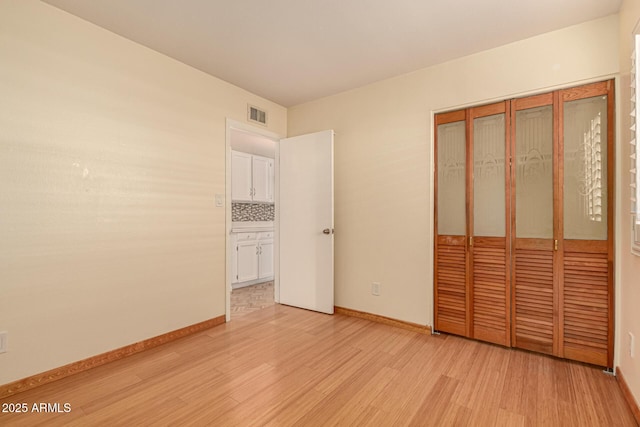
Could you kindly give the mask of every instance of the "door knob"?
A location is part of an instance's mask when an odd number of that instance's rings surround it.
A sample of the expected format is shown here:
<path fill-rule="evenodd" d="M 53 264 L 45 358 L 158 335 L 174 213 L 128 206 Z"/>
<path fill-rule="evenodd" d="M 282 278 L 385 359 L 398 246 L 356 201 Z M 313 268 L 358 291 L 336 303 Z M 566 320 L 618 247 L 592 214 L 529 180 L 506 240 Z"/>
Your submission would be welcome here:
<path fill-rule="evenodd" d="M 334 231 L 331 229 L 327 228 L 322 231 L 323 233 L 328 235 L 332 233 Z"/>

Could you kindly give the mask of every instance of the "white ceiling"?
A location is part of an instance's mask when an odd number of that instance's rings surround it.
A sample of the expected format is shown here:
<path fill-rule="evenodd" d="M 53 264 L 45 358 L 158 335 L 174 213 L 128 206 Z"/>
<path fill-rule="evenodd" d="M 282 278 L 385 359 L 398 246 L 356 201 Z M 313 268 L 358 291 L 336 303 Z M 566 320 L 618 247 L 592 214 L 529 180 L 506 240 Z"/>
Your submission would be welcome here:
<path fill-rule="evenodd" d="M 231 83 L 285 106 L 291 106 L 536 35 L 612 14 L 617 13 L 622 0 L 43 0 L 53 5 L 125 37 Z"/>

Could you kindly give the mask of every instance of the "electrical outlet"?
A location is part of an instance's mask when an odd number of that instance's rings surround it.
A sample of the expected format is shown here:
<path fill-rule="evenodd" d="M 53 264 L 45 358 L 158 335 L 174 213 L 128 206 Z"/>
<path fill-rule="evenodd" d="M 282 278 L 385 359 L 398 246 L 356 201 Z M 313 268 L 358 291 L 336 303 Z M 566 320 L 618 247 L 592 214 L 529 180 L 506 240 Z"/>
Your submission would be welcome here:
<path fill-rule="evenodd" d="M 379 296 L 380 294 L 380 283 L 378 282 L 373 282 L 371 285 L 371 291 L 372 295 Z"/>
<path fill-rule="evenodd" d="M 7 352 L 7 346 L 8 336 L 8 332 L 4 331 L 3 331 L 1 332 L 0 333 L 0 353 L 4 353 Z"/>
<path fill-rule="evenodd" d="M 630 332 L 628 333 L 629 337 L 629 354 L 631 358 L 634 358 L 635 356 L 635 339 L 634 335 Z"/>

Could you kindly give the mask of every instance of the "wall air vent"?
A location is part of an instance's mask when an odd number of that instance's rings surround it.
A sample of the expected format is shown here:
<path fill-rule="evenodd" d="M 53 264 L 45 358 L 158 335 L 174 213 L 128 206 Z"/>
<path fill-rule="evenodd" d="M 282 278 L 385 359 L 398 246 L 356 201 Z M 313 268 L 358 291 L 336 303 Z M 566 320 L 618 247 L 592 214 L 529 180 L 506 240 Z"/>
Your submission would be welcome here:
<path fill-rule="evenodd" d="M 251 122 L 260 124 L 267 127 L 267 112 L 260 109 L 252 105 L 248 105 L 248 121 Z"/>

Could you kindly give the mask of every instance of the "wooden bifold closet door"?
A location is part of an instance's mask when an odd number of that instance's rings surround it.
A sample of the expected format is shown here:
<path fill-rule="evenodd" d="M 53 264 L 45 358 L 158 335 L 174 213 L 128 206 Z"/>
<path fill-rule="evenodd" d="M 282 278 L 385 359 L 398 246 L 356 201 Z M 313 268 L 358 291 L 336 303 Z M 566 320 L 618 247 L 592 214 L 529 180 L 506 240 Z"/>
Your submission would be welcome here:
<path fill-rule="evenodd" d="M 559 261 L 556 238 L 559 234 L 558 173 L 558 120 L 553 111 L 558 111 L 558 93 L 551 93 L 538 96 L 513 100 L 512 130 L 511 141 L 513 155 L 511 176 L 512 206 L 514 214 L 511 219 L 512 235 L 512 323 L 512 346 L 550 354 L 557 354 L 559 347 L 559 331 L 557 319 L 558 305 L 558 271 Z"/>
<path fill-rule="evenodd" d="M 436 190 L 434 290 L 436 330 L 609 367 L 613 364 L 613 104 L 613 80 L 437 115 L 435 119 Z"/>
<path fill-rule="evenodd" d="M 509 132 L 509 102 L 493 104 L 436 116 L 436 157 L 438 165 L 436 176 L 436 260 L 435 271 L 436 329 L 503 345 L 510 345 L 510 291 L 509 286 L 510 266 L 508 259 L 510 241 L 509 234 L 510 202 L 508 189 L 509 167 L 505 160 L 509 158 L 509 147 L 506 143 Z"/>

